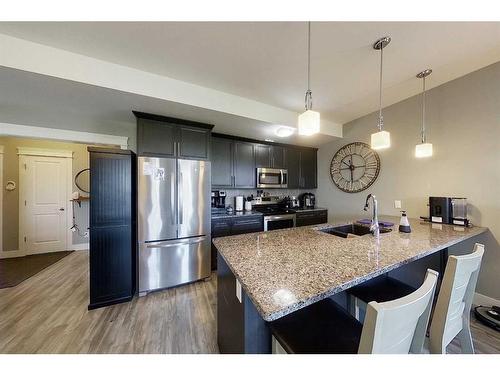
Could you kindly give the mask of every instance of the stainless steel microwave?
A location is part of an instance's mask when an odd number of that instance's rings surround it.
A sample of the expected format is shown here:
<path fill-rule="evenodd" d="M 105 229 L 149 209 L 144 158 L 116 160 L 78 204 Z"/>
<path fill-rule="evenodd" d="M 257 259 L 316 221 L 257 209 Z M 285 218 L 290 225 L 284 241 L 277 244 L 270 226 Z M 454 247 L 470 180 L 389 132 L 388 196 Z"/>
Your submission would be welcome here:
<path fill-rule="evenodd" d="M 257 188 L 288 188 L 288 173 L 287 169 L 260 168 L 257 168 L 257 172 L 256 185 Z"/>

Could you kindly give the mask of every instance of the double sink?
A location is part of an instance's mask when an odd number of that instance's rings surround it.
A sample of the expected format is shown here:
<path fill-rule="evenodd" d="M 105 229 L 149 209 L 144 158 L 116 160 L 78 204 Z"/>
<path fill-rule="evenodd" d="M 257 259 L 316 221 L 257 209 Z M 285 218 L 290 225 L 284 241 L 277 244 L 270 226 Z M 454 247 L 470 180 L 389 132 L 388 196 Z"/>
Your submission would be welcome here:
<path fill-rule="evenodd" d="M 319 229 L 321 232 L 333 235 L 344 238 L 347 238 L 349 234 L 357 236 L 363 236 L 371 233 L 370 227 L 362 224 L 352 223 L 354 224 L 348 224 L 337 226 Z M 388 233 L 393 229 L 383 227 L 379 227 L 380 233 Z"/>

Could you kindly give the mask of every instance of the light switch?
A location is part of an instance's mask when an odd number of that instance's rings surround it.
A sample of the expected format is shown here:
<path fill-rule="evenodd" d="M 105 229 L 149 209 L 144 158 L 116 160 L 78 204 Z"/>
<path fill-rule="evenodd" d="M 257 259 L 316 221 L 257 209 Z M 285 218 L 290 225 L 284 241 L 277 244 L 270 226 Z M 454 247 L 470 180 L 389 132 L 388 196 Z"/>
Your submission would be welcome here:
<path fill-rule="evenodd" d="M 240 282 L 236 279 L 236 294 L 237 298 L 241 304 L 242 301 L 242 290 Z"/>
<path fill-rule="evenodd" d="M 394 202 L 394 206 L 396 209 L 400 209 L 402 207 L 401 204 L 401 200 L 395 200 Z"/>

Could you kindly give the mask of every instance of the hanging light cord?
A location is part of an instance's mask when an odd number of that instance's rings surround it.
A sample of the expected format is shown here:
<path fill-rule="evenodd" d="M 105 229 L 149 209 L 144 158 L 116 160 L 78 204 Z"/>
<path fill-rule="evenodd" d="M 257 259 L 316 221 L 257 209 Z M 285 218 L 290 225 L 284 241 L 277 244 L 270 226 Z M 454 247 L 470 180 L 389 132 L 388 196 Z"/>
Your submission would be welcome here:
<path fill-rule="evenodd" d="M 308 110 L 312 109 L 312 92 L 310 89 L 310 56 L 311 46 L 310 48 L 311 42 L 311 22 L 308 22 L 308 53 L 307 74 L 307 90 L 305 96 L 305 109 Z"/>
<path fill-rule="evenodd" d="M 424 75 L 423 80 L 423 84 L 422 103 L 422 120 L 421 137 L 422 143 L 426 143 L 425 126 L 425 105 L 426 93 L 426 89 L 425 82 L 426 78 Z"/>
<path fill-rule="evenodd" d="M 383 131 L 383 125 L 382 104 L 382 89 L 383 69 L 383 49 L 384 47 L 382 42 L 380 50 L 380 78 L 379 99 L 379 116 L 378 127 L 379 131 Z"/>

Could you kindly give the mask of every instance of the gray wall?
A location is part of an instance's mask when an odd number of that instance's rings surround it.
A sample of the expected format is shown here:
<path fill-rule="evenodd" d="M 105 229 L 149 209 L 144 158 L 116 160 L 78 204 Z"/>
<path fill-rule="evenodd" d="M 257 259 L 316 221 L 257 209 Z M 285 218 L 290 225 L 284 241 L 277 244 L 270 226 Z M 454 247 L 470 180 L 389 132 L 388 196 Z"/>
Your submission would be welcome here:
<path fill-rule="evenodd" d="M 381 214 L 399 215 L 399 209 L 394 209 L 394 200 L 401 200 L 410 217 L 417 218 L 421 215 L 428 215 L 428 196 L 463 196 L 469 199 L 469 217 L 473 224 L 488 227 L 490 231 L 476 240 L 486 243 L 486 251 L 478 284 L 477 292 L 493 298 L 500 299 L 500 200 L 500 62 L 430 90 L 427 96 L 428 141 L 434 144 L 434 157 L 426 159 L 415 159 L 414 149 L 419 140 L 421 120 L 421 96 L 416 96 L 386 108 L 384 112 L 385 128 L 391 132 L 391 148 L 379 152 L 381 160 L 381 172 L 376 182 L 366 191 L 354 194 L 343 193 L 330 180 L 329 168 L 332 157 L 342 145 L 355 141 L 369 142 L 370 134 L 376 131 L 377 115 L 373 113 L 344 125 L 344 139 L 321 146 L 318 153 L 318 204 L 329 209 L 330 219 L 365 216 L 362 209 L 366 193 L 374 193 L 379 200 Z M 472 250 L 473 240 L 463 245 L 454 247 L 453 251 L 459 253 Z M 436 68 L 433 74 L 438 75 L 440 70 Z"/>

